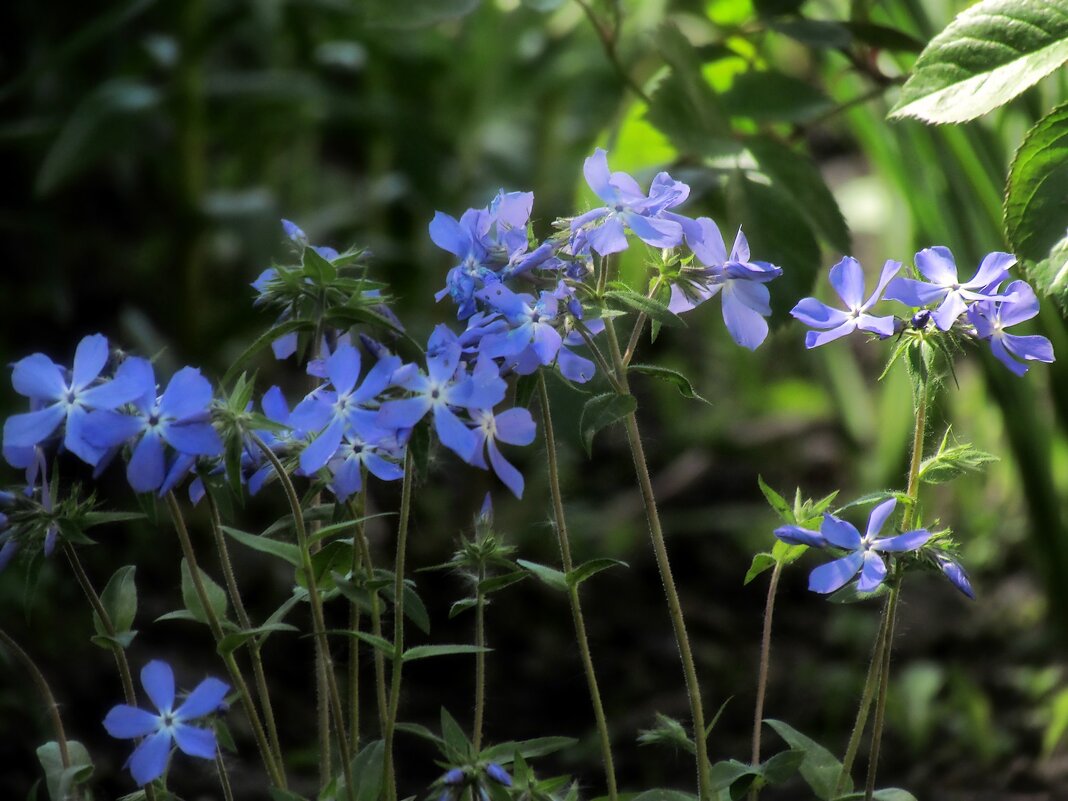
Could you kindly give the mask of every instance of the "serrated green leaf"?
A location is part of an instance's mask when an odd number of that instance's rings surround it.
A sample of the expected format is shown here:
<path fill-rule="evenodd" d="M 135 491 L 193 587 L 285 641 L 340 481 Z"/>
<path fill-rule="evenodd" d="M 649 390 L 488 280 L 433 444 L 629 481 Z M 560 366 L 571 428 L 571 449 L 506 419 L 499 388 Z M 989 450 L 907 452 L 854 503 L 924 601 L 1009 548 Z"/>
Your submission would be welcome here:
<path fill-rule="evenodd" d="M 602 571 L 616 566 L 629 567 L 627 563 L 620 560 L 608 558 L 597 558 L 588 561 L 574 568 L 564 576 L 568 585 L 572 587 L 576 587 L 594 575 Z"/>
<path fill-rule="evenodd" d="M 202 623 L 208 623 L 208 617 L 196 591 L 191 571 L 187 561 L 183 558 L 181 565 L 181 591 L 184 604 L 195 620 Z M 228 608 L 228 599 L 225 591 L 202 569 L 198 567 L 200 578 L 204 588 L 208 603 L 216 618 L 220 621 L 226 619 Z"/>
<path fill-rule="evenodd" d="M 135 581 L 136 566 L 129 565 L 120 568 L 112 575 L 100 596 L 101 602 L 116 633 L 120 635 L 129 632 L 135 619 L 138 603 Z M 94 628 L 99 636 L 106 636 L 107 632 L 102 622 L 94 610 L 93 615 Z"/>
<path fill-rule="evenodd" d="M 755 554 L 743 581 L 743 585 L 747 585 L 753 581 L 758 576 L 776 564 L 776 560 L 772 554 L 763 552 Z"/>
<path fill-rule="evenodd" d="M 569 588 L 566 575 L 563 572 L 547 566 L 525 560 L 517 560 L 517 563 L 524 569 L 531 573 L 542 582 L 553 589 L 566 592 Z"/>
<path fill-rule="evenodd" d="M 1068 57 L 1068 1 L 982 0 L 958 15 L 950 25 L 933 39 L 923 51 L 890 114 L 890 118 L 914 117 L 930 123 L 959 123 L 974 119 L 1009 101 L 1064 64 Z"/>
<path fill-rule="evenodd" d="M 805 757 L 801 763 L 799 769 L 802 776 L 816 795 L 822 801 L 829 801 L 837 797 L 837 786 L 843 765 L 825 748 L 784 722 L 767 718 L 764 722 L 771 727 L 792 749 L 804 752 Z M 847 777 L 846 792 L 852 791 L 852 781 Z"/>
<path fill-rule="evenodd" d="M 271 555 L 281 559 L 293 566 L 298 568 L 302 566 L 302 561 L 299 547 L 294 544 L 271 539 L 267 537 L 246 532 L 225 525 L 220 528 L 229 536 L 243 545 L 257 551 Z"/>
<path fill-rule="evenodd" d="M 646 375 L 673 384 L 684 397 L 697 400 L 712 406 L 709 401 L 696 392 L 690 380 L 681 372 L 660 366 L 647 364 L 633 364 L 628 366 L 627 371 Z"/>
<path fill-rule="evenodd" d="M 981 471 L 987 463 L 998 461 L 997 457 L 966 444 L 946 447 L 943 441 L 943 447 L 934 455 L 924 460 L 921 464 L 918 476 L 920 480 L 930 484 L 946 483 L 964 474 Z"/>
<path fill-rule="evenodd" d="M 430 645 L 416 646 L 405 651 L 402 658 L 404 662 L 408 662 L 422 659 L 442 656 L 462 654 L 485 653 L 491 652 L 492 648 L 466 644 L 450 644 L 446 645 Z"/>
<path fill-rule="evenodd" d="M 597 432 L 606 427 L 622 420 L 637 409 L 637 399 L 628 394 L 606 393 L 594 397 L 587 401 L 583 408 L 580 418 L 579 425 L 581 438 L 588 455 L 592 457 L 592 441 Z"/>
<path fill-rule="evenodd" d="M 1006 190 L 1004 213 L 1007 237 L 1015 255 L 1032 262 L 1040 262 L 1053 255 L 1051 251 L 1066 238 L 1068 227 L 1068 102 L 1056 108 L 1036 123 L 1027 134 L 1015 155 L 1010 169 Z M 1054 271 L 1047 284 L 1039 282 L 1038 291 L 1051 295 L 1052 284 L 1065 284 L 1067 271 L 1063 264 L 1059 270 Z"/>

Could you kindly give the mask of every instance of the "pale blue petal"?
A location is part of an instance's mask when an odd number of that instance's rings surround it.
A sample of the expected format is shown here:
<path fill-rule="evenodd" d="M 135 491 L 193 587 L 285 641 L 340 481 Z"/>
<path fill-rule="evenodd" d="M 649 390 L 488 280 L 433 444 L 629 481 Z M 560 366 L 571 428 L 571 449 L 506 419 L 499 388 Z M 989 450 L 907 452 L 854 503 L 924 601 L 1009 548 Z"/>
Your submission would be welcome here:
<path fill-rule="evenodd" d="M 861 592 L 873 592 L 886 577 L 887 569 L 882 557 L 874 551 L 869 550 L 863 555 L 864 563 L 860 578 L 857 585 L 857 590 Z"/>
<path fill-rule="evenodd" d="M 425 395 L 394 401 L 386 401 L 380 408 L 375 422 L 379 427 L 391 430 L 411 428 L 422 419 L 431 408 L 432 404 L 431 400 Z"/>
<path fill-rule="evenodd" d="M 151 701 L 162 714 L 172 711 L 175 692 L 175 683 L 172 669 L 167 663 L 160 660 L 153 660 L 144 666 L 141 672 L 141 678 L 142 684 Z"/>
<path fill-rule="evenodd" d="M 435 429 L 441 442 L 465 461 L 471 462 L 477 443 L 472 431 L 454 414 L 443 405 L 440 404 L 434 407 L 434 419 Z"/>
<path fill-rule="evenodd" d="M 4 427 L 4 448 L 30 448 L 49 437 L 63 421 L 67 415 L 65 409 L 60 404 L 54 404 L 37 411 L 13 415 L 5 420 Z"/>
<path fill-rule="evenodd" d="M 128 739 L 146 736 L 161 727 L 161 720 L 159 716 L 138 708 L 123 704 L 113 707 L 108 713 L 103 722 L 104 727 L 110 736 L 119 739 Z"/>
<path fill-rule="evenodd" d="M 144 786 L 162 775 L 166 768 L 169 757 L 171 744 L 171 735 L 168 731 L 162 730 L 142 741 L 133 752 L 128 763 L 132 775 L 136 783 L 140 786 Z"/>
<path fill-rule="evenodd" d="M 861 568 L 864 562 L 864 556 L 862 552 L 856 551 L 846 556 L 815 568 L 811 573 L 809 579 L 809 590 L 824 594 L 832 593 L 839 589 L 852 579 Z"/>
<path fill-rule="evenodd" d="M 348 395 L 354 387 L 358 378 L 361 366 L 360 353 L 352 345 L 342 345 L 336 349 L 326 362 L 326 370 L 332 384 L 339 395 Z"/>
<path fill-rule="evenodd" d="M 187 755 L 207 759 L 214 759 L 216 754 L 216 741 L 214 732 L 209 729 L 195 727 L 177 723 L 174 727 L 174 740 L 181 751 Z"/>
<path fill-rule="evenodd" d="M 890 498 L 877 506 L 873 509 L 870 515 L 866 530 L 866 535 L 870 537 L 874 537 L 881 531 L 886 521 L 893 512 L 896 507 L 897 502 L 896 498 Z"/>
<path fill-rule="evenodd" d="M 789 525 L 775 529 L 773 533 L 779 539 L 788 544 L 795 545 L 805 545 L 817 548 L 823 548 L 827 546 L 827 542 L 820 533 L 794 525 Z"/>
<path fill-rule="evenodd" d="M 303 473 L 307 475 L 313 475 L 328 463 L 337 451 L 340 445 L 345 427 L 344 421 L 336 418 L 320 435 L 305 447 L 300 456 L 300 466 Z"/>
<path fill-rule="evenodd" d="M 931 533 L 924 529 L 910 531 L 893 537 L 874 541 L 870 546 L 872 550 L 883 552 L 906 552 L 918 549 L 931 537 Z"/>
<path fill-rule="evenodd" d="M 71 388 L 76 391 L 83 389 L 98 377 L 107 362 L 109 354 L 107 338 L 100 334 L 85 336 L 78 344 L 73 364 Z"/>
<path fill-rule="evenodd" d="M 490 461 L 496 474 L 500 479 L 512 492 L 516 497 L 521 499 L 524 491 L 524 480 L 522 474 L 510 463 L 501 454 L 493 440 L 489 439 L 487 443 Z"/>
<path fill-rule="evenodd" d="M 953 255 L 948 248 L 941 246 L 923 249 L 915 255 L 915 263 L 920 272 L 933 283 L 945 286 L 950 286 L 958 282 L 957 269 Z"/>
<path fill-rule="evenodd" d="M 943 302 L 932 314 L 933 319 L 940 330 L 944 331 L 948 331 L 966 309 L 966 304 L 959 292 L 954 290 L 949 292 Z"/>
<path fill-rule="evenodd" d="M 864 300 L 864 274 L 860 263 L 855 258 L 847 256 L 830 268 L 829 279 L 832 286 L 849 309 L 860 307 Z"/>
<path fill-rule="evenodd" d="M 215 712 L 222 707 L 226 695 L 230 689 L 229 685 L 218 679 L 210 677 L 200 682 L 175 711 L 175 719 L 185 722 L 193 720 Z"/>
<path fill-rule="evenodd" d="M 593 250 L 603 256 L 626 250 L 628 246 L 623 224 L 618 216 L 613 215 L 596 227 L 588 231 L 587 236 L 588 241 Z"/>
<path fill-rule="evenodd" d="M 860 547 L 862 538 L 855 526 L 828 513 L 825 513 L 820 529 L 821 533 L 828 543 L 837 547 L 849 550 L 854 550 Z"/>
<path fill-rule="evenodd" d="M 127 478 L 132 488 L 137 492 L 143 493 L 157 490 L 164 481 L 165 473 L 165 464 L 163 443 L 157 431 L 147 431 L 134 450 L 127 468 Z"/>
<path fill-rule="evenodd" d="M 794 317 L 804 324 L 814 328 L 823 329 L 832 328 L 840 325 L 850 319 L 849 314 L 844 311 L 831 307 L 813 297 L 806 297 L 797 303 L 790 313 Z"/>
<path fill-rule="evenodd" d="M 66 391 L 67 387 L 60 367 L 44 354 L 35 353 L 20 360 L 13 365 L 12 384 L 16 392 L 27 397 L 40 400 L 58 400 Z"/>
<path fill-rule="evenodd" d="M 516 407 L 505 411 L 495 417 L 496 439 L 509 444 L 523 446 L 531 444 L 534 440 L 536 435 L 536 426 L 528 409 L 520 407 Z"/>
<path fill-rule="evenodd" d="M 185 367 L 178 371 L 171 379 L 160 400 L 160 412 L 162 416 L 181 419 L 201 414 L 206 410 L 212 400 L 212 388 L 210 382 L 200 374 L 199 368 Z"/>
<path fill-rule="evenodd" d="M 855 318 L 850 318 L 845 322 L 829 331 L 811 331 L 807 332 L 805 342 L 806 348 L 811 349 L 823 345 L 847 335 L 856 330 L 857 322 Z"/>

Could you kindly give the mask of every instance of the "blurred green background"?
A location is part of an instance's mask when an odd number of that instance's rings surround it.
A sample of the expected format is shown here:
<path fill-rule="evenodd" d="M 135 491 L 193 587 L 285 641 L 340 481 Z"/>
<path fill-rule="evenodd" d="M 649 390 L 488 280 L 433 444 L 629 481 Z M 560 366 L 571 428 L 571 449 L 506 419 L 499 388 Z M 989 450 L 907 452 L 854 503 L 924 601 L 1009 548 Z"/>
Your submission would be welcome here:
<path fill-rule="evenodd" d="M 43 7 L 15 0 L 0 10 L 5 45 L 0 52 L 0 246 L 5 280 L 0 298 L 0 358 L 5 364 L 39 349 L 64 362 L 82 334 L 101 331 L 124 348 L 161 356 L 161 374 L 191 362 L 216 379 L 271 319 L 252 308 L 250 282 L 286 250 L 278 218 L 295 219 L 317 244 L 370 247 L 374 275 L 393 286 L 401 318 L 418 339 L 454 312 L 431 299 L 452 263 L 428 240 L 427 225 L 437 208 L 452 214 L 488 203 L 498 188 L 535 191 L 535 232 L 586 204 L 580 165 L 596 144 L 609 148 L 610 163 L 646 181 L 662 168 L 693 186 L 690 214 L 710 213 L 727 233 L 744 223 L 755 256 L 787 271 L 771 288 L 778 322 L 755 355 L 734 346 L 711 303 L 643 349 L 638 358 L 684 370 L 711 406 L 685 400 L 666 384 L 638 387 L 647 446 L 709 707 L 733 697 L 710 741 L 712 758 L 746 757 L 766 577 L 741 585 L 752 554 L 769 546 L 775 521 L 757 490 L 757 474 L 782 492 L 820 496 L 840 486 L 844 498 L 903 484 L 911 425 L 909 390 L 903 373 L 875 383 L 890 346 L 853 341 L 805 353 L 802 332 L 783 315 L 847 251 L 873 270 L 931 244 L 947 244 L 965 266 L 1002 247 L 1001 198 L 1008 162 L 1029 125 L 1068 94 L 1064 71 L 977 123 L 940 128 L 883 119 L 919 48 L 967 4 L 948 0 L 859 2 L 633 0 L 589 7 L 553 0 L 141 0 Z M 957 532 L 980 599 L 969 604 L 935 576 L 908 586 L 900 621 L 882 778 L 927 799 L 1036 799 L 1068 796 L 1068 750 L 1057 742 L 1068 721 L 1068 678 L 1061 667 L 1067 622 L 1068 381 L 1062 361 L 1017 380 L 994 361 L 968 351 L 934 425 L 1003 458 L 985 473 L 926 493 L 940 520 Z M 583 396 L 554 387 L 576 557 L 613 556 L 631 564 L 585 585 L 587 613 L 625 789 L 689 785 L 691 770 L 685 756 L 635 744 L 657 711 L 687 717 L 681 676 L 621 432 L 602 433 L 588 461 L 578 443 L 577 420 Z M 575 773 L 589 797 L 603 792 L 581 669 L 563 599 L 528 581 L 501 595 L 489 612 L 490 670 L 488 737 L 498 740 L 567 733 L 583 738 L 580 749 L 545 766 Z M 840 753 L 848 735 L 878 614 L 874 606 L 834 606 L 804 591 L 807 560 L 786 573 L 779 608 L 767 710 Z M 42 662 L 63 704 L 71 737 L 86 741 L 97 760 L 103 798 L 130 791 L 122 745 L 108 740 L 98 722 L 120 695 L 109 656 L 86 642 L 91 620 L 59 560 L 32 584 L 14 569 L 0 577 L 4 625 Z M 538 445 L 514 455 L 529 482 L 524 503 L 445 454 L 417 497 L 412 564 L 444 562 L 489 489 L 494 492 L 499 527 L 527 558 L 555 565 L 543 458 Z M 164 523 L 111 530 L 85 557 L 99 586 L 119 564 L 137 563 L 142 605 L 132 663 L 170 657 L 187 686 L 220 669 L 205 633 L 184 623 L 149 623 L 178 604 L 177 546 Z M 46 723 L 14 661 L 0 662 L 0 796 L 21 799 L 38 774 L 32 748 L 47 737 Z M 463 721 L 470 714 L 471 666 L 454 659 L 408 672 L 401 718 L 428 723 L 443 704 Z M 265 650 L 269 671 L 278 674 L 286 741 L 311 747 L 313 688 L 300 688 L 312 650 L 276 637 Z M 440 643 L 469 637 L 470 621 L 445 615 L 465 589 L 454 576 L 417 575 Z M 285 578 L 250 554 L 239 567 L 255 610 L 267 615 L 286 594 Z M 422 744 L 404 742 L 402 791 L 419 792 L 438 773 Z M 259 384 L 282 383 L 294 398 L 303 380 L 292 363 L 262 361 Z M 193 765 L 177 781 L 190 798 L 212 796 L 210 771 Z M 1049 303 L 1036 327 L 1068 355 L 1065 322 Z M 242 512 L 248 530 L 281 513 L 281 498 L 260 498 Z M 135 505 L 115 470 L 101 492 L 115 508 Z M 245 740 L 235 783 L 256 788 L 251 745 Z M 395 488 L 373 488 L 374 507 L 395 508 Z M 19 411 L 19 398 L 5 390 L 0 410 Z M 385 559 L 391 533 L 372 531 Z"/>

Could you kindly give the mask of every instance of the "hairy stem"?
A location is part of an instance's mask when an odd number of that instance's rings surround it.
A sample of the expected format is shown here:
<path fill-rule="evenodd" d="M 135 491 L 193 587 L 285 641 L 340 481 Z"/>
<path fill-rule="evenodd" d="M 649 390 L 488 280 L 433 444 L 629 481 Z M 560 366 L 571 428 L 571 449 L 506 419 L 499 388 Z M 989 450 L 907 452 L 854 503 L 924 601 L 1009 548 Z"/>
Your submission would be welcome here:
<path fill-rule="evenodd" d="M 485 648 L 485 597 L 481 587 L 485 577 L 485 566 L 480 566 L 477 578 L 478 584 L 476 591 L 476 623 L 475 644 L 479 649 L 475 655 L 475 701 L 472 739 L 475 753 L 479 753 L 481 746 L 484 717 L 485 691 L 485 652 L 481 649 Z"/>
<path fill-rule="evenodd" d="M 651 480 L 638 426 L 636 415 L 633 411 L 624 420 L 629 444 L 642 497 L 656 560 L 664 588 L 677 645 L 680 654 L 691 712 L 697 765 L 699 797 L 704 801 L 711 798 L 703 705 L 694 658 L 686 629 L 681 603 L 674 581 Z M 612 320 L 607 320 L 605 329 L 617 379 L 624 391 L 629 392 L 626 370 Z"/>
<path fill-rule="evenodd" d="M 414 480 L 414 463 L 410 443 L 406 450 L 396 548 L 394 575 L 394 626 L 392 672 L 390 684 L 390 692 L 384 731 L 384 758 L 387 781 L 387 801 L 398 801 L 393 749 L 393 741 L 399 704 L 403 662 L 404 612 L 404 575 L 407 537 L 410 513 L 412 484 Z"/>
<path fill-rule="evenodd" d="M 648 317 L 645 312 L 639 312 L 630 336 L 626 350 L 623 357 L 623 365 L 626 366 L 630 364 L 640 340 L 641 334 L 648 319 Z M 661 285 L 663 280 L 663 276 L 658 276 L 649 291 L 647 296 L 650 300 L 654 299 L 657 292 Z"/>
<path fill-rule="evenodd" d="M 763 713 L 769 669 L 773 616 L 778 585 L 782 569 L 782 562 L 776 562 L 770 581 L 765 608 L 757 686 L 752 737 L 751 764 L 755 767 L 760 764 L 761 740 Z M 755 801 L 760 792 L 755 789 L 750 792 L 750 799 Z"/>
<path fill-rule="evenodd" d="M 590 649 L 580 599 L 578 586 L 570 585 L 568 593 L 572 616 L 599 736 L 606 781 L 610 801 L 616 801 L 618 794 L 610 735 Z M 573 567 L 559 475 L 556 443 L 547 388 L 543 371 L 538 371 L 539 403 L 546 446 L 550 488 L 553 504 L 555 526 L 564 572 L 569 574 Z"/>
<path fill-rule="evenodd" d="M 376 680 L 376 689 L 377 707 L 380 733 L 384 735 L 387 708 L 388 704 L 386 687 L 384 655 L 380 649 L 374 647 L 373 652 Z M 361 523 L 357 528 L 358 545 L 367 580 L 371 582 L 374 578 L 374 568 L 369 545 L 364 527 Z M 369 590 L 371 609 L 372 634 L 378 638 L 382 637 L 381 611 L 379 605 L 379 595 L 377 590 Z M 355 510 L 350 507 L 355 518 Z"/>
<path fill-rule="evenodd" d="M 220 783 L 224 797 L 224 801 L 234 801 L 234 798 L 227 770 L 222 755 L 221 750 L 216 749 L 215 761 Z"/>
<path fill-rule="evenodd" d="M 360 740 L 359 639 L 353 635 L 350 640 L 348 665 L 349 703 L 349 731 L 351 736 L 353 753 L 358 753 Z M 361 521 L 365 506 L 365 496 L 367 481 L 367 469 L 361 465 L 361 486 L 363 490 L 359 495 L 358 503 L 349 502 L 349 510 L 353 517 L 355 529 L 353 536 L 353 542 L 351 566 L 351 576 L 353 581 L 361 567 L 363 560 L 358 542 L 363 538 L 363 525 Z M 350 603 L 349 624 L 350 633 L 360 631 L 361 623 L 361 615 L 359 607 L 354 603 Z"/>

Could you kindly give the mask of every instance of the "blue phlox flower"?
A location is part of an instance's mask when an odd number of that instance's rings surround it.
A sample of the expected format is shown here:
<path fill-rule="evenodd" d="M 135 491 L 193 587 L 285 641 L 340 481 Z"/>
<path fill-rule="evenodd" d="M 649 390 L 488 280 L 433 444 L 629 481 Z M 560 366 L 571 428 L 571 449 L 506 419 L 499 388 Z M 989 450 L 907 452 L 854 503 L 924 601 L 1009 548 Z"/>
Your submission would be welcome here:
<path fill-rule="evenodd" d="M 375 422 L 379 427 L 389 429 L 411 429 L 428 413 L 432 413 L 435 431 L 443 444 L 470 464 L 477 444 L 474 434 L 454 410 L 491 409 L 503 399 L 507 387 L 492 360 L 481 360 L 470 376 L 460 362 L 462 347 L 456 335 L 444 325 L 438 325 L 428 341 L 426 373 L 413 369 L 398 372 L 397 383 L 410 393 L 411 397 L 383 402 Z"/>
<path fill-rule="evenodd" d="M 855 258 L 847 256 L 830 269 L 830 283 L 847 308 L 843 310 L 831 307 L 812 297 L 803 298 L 791 311 L 791 315 L 806 325 L 819 330 L 806 332 L 806 348 L 813 348 L 847 335 L 857 329 L 873 333 L 884 338 L 894 335 L 896 322 L 893 316 L 873 316 L 868 311 L 880 301 L 884 290 L 901 268 L 901 262 L 889 260 L 885 263 L 874 291 L 865 301 L 865 281 L 862 267 Z"/>
<path fill-rule="evenodd" d="M 362 490 L 361 468 L 365 467 L 369 473 L 384 481 L 394 481 L 403 477 L 404 471 L 399 463 L 404 457 L 404 448 L 397 439 L 396 432 L 376 429 L 374 434 L 361 434 L 353 430 L 348 431 L 338 449 L 326 466 L 334 477 L 327 486 L 339 501 L 345 501 L 349 496 Z"/>
<path fill-rule="evenodd" d="M 351 429 L 358 434 L 373 434 L 376 427 L 378 396 L 390 386 L 395 373 L 401 365 L 401 360 L 393 355 L 377 361 L 357 386 L 361 368 L 360 352 L 351 345 L 341 344 L 326 361 L 325 366 L 332 391 L 321 388 L 310 395 L 295 408 L 290 416 L 289 424 L 298 431 L 318 432 L 300 454 L 300 468 L 305 475 L 312 475 L 325 466 L 337 451 L 347 430 Z"/>
<path fill-rule="evenodd" d="M 499 764 L 490 762 L 485 769 L 486 775 L 503 786 L 507 787 L 511 787 L 513 782 L 511 777 Z"/>
<path fill-rule="evenodd" d="M 73 368 L 68 377 L 67 371 L 42 353 L 35 353 L 14 364 L 11 382 L 18 393 L 30 399 L 32 411 L 11 416 L 4 423 L 4 453 L 19 460 L 28 455 L 24 449 L 33 447 L 47 439 L 65 422 L 63 445 L 88 464 L 95 465 L 104 454 L 104 450 L 88 441 L 85 436 L 85 424 L 90 410 L 111 410 L 134 399 L 139 391 L 139 385 L 126 366 L 128 359 L 120 366 L 112 380 L 98 381 L 109 357 L 108 343 L 104 336 L 97 334 L 84 337 L 77 347 Z"/>
<path fill-rule="evenodd" d="M 931 537 L 930 532 L 924 529 L 913 530 L 894 536 L 879 538 L 878 534 L 896 507 L 897 500 L 892 498 L 876 506 L 871 513 L 864 536 L 850 523 L 828 513 L 824 515 L 819 534 L 796 526 L 786 526 L 775 530 L 775 536 L 790 544 L 803 544 L 815 547 L 832 547 L 848 551 L 847 555 L 815 568 L 810 574 L 809 589 L 822 594 L 831 594 L 842 587 L 860 573 L 857 589 L 862 592 L 871 592 L 881 584 L 888 572 L 881 553 L 897 553 L 917 550 Z"/>
<path fill-rule="evenodd" d="M 132 402 L 133 414 L 123 414 L 108 410 L 95 412 L 87 418 L 86 437 L 97 447 L 104 451 L 118 447 L 130 441 L 134 446 L 127 468 L 127 479 L 136 492 L 158 491 L 167 477 L 165 445 L 187 456 L 218 456 L 222 450 L 222 442 L 210 422 L 210 406 L 213 394 L 211 384 L 195 367 L 185 367 L 175 373 L 162 394 L 157 397 L 154 370 L 147 360 L 131 357 L 124 364 L 136 379 L 140 392 Z"/>
<path fill-rule="evenodd" d="M 575 217 L 570 224 L 572 233 L 582 232 L 591 248 L 602 256 L 622 251 L 628 248 L 626 233 L 627 228 L 648 245 L 662 248 L 675 246 L 683 240 L 683 229 L 679 222 L 660 216 L 661 212 L 684 202 L 689 193 L 689 187 L 663 172 L 656 176 L 647 195 L 630 174 L 609 171 L 606 150 L 598 148 L 584 163 L 584 175 L 589 186 L 606 205 Z"/>
<path fill-rule="evenodd" d="M 133 752 L 127 763 L 135 782 L 142 787 L 164 774 L 169 760 L 172 744 L 188 755 L 210 760 L 215 758 L 217 747 L 213 729 L 188 725 L 193 721 L 225 708 L 224 699 L 230 687 L 216 678 L 206 678 L 198 684 L 175 710 L 175 683 L 172 668 L 161 660 L 152 660 L 141 670 L 141 683 L 158 713 L 123 704 L 113 707 L 102 722 L 109 735 L 118 739 L 143 738 Z"/>
<path fill-rule="evenodd" d="M 957 561 L 941 555 L 937 555 L 937 561 L 939 566 L 943 573 L 956 588 L 963 594 L 970 599 L 975 600 L 975 594 L 970 581 L 964 569 Z"/>
<path fill-rule="evenodd" d="M 337 258 L 340 254 L 336 249 L 326 246 L 318 246 L 310 245 L 307 235 L 301 228 L 291 221 L 286 219 L 282 219 L 281 223 L 286 236 L 300 247 L 310 247 L 324 259 L 331 261 Z"/>
<path fill-rule="evenodd" d="M 324 334 L 320 341 L 318 355 L 308 361 L 306 368 L 307 374 L 325 380 L 329 378 L 327 370 L 327 360 L 338 348 L 346 345 L 353 346 L 351 335 L 346 332 L 330 337 Z"/>
<path fill-rule="evenodd" d="M 979 339 L 989 341 L 993 355 L 1017 376 L 1025 374 L 1029 368 L 1025 361 L 1036 361 L 1051 363 L 1055 360 L 1052 345 L 1049 339 L 1040 335 L 1016 335 L 1007 333 L 1004 329 L 1033 318 L 1038 314 L 1039 302 L 1033 290 L 1026 282 L 1018 280 L 1007 285 L 1004 299 L 978 301 L 968 306 L 967 315 Z"/>
<path fill-rule="evenodd" d="M 474 410 L 471 415 L 476 425 L 474 431 L 478 444 L 474 453 L 473 464 L 483 469 L 492 469 L 500 479 L 513 493 L 517 498 L 522 498 L 524 487 L 523 475 L 500 453 L 497 443 L 502 442 L 513 445 L 524 446 L 533 443 L 536 433 L 536 426 L 528 409 L 517 406 L 495 415 L 489 410 Z M 489 465 L 485 459 L 488 451 Z"/>
<path fill-rule="evenodd" d="M 454 786 L 462 784 L 466 779 L 466 775 L 461 768 L 451 768 L 441 777 L 440 782 L 446 785 Z"/>
<path fill-rule="evenodd" d="M 516 356 L 530 348 L 543 366 L 553 362 L 562 343 L 562 338 L 556 327 L 559 303 L 556 292 L 542 291 L 536 301 L 530 294 L 513 292 L 502 284 L 493 284 L 477 293 L 477 297 L 490 305 L 503 316 L 511 328 L 505 333 L 488 334 L 482 338 L 479 347 L 480 352 L 492 358 L 506 358 Z"/>
<path fill-rule="evenodd" d="M 672 284 L 669 309 L 677 314 L 688 311 L 717 294 L 721 296 L 723 320 L 731 337 L 739 345 L 754 351 L 766 338 L 769 331 L 766 319 L 771 313 L 769 292 L 765 284 L 781 275 L 782 269 L 766 262 L 752 261 L 748 241 L 740 228 L 729 256 L 719 229 L 711 218 L 703 217 L 693 221 L 700 233 L 691 232 L 690 246 L 701 267 L 686 267 L 681 270 L 678 280 Z"/>
<path fill-rule="evenodd" d="M 1016 262 L 1016 257 L 1009 253 L 993 252 L 984 257 L 974 276 L 967 281 L 960 281 L 953 255 L 947 247 L 936 246 L 922 250 L 915 255 L 915 265 L 928 282 L 899 277 L 890 282 L 885 291 L 885 299 L 896 300 L 914 308 L 939 303 L 931 315 L 940 330 L 948 331 L 965 310 L 968 302 L 1001 298 L 990 289 L 1000 284 L 1008 275 L 1008 271 Z"/>
<path fill-rule="evenodd" d="M 503 263 L 491 258 L 493 244 L 488 237 L 494 218 L 486 209 L 470 209 L 457 220 L 450 215 L 437 211 L 429 226 L 430 237 L 437 246 L 456 256 L 459 261 L 447 274 L 446 287 L 435 294 L 435 298 L 439 301 L 448 294 L 458 306 L 457 319 L 466 319 L 477 310 L 473 294 L 486 283 L 500 280 L 496 271 Z"/>

